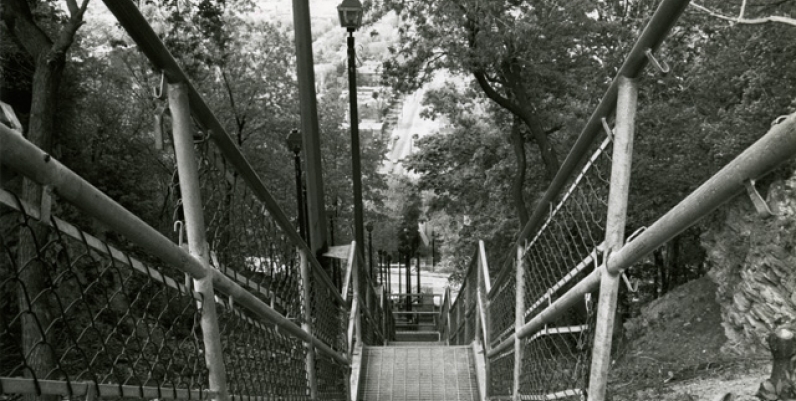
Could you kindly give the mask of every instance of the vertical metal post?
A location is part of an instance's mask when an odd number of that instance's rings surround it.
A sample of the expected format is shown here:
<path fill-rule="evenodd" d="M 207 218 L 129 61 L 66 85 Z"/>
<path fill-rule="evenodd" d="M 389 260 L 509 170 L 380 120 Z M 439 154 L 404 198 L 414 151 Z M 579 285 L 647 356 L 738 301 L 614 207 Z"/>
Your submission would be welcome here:
<path fill-rule="evenodd" d="M 300 258 L 300 272 L 302 284 L 301 300 L 304 313 L 301 326 L 305 332 L 312 334 L 312 320 L 311 289 L 311 274 L 308 257 L 305 250 L 297 248 Z M 317 401 L 317 384 L 315 364 L 315 349 L 311 342 L 305 344 L 307 349 L 306 362 L 307 376 L 310 388 L 310 398 Z"/>
<path fill-rule="evenodd" d="M 172 112 L 174 145 L 179 175 L 179 179 L 189 250 L 192 256 L 200 260 L 207 271 L 211 269 L 209 262 L 209 249 L 205 234 L 205 226 L 196 158 L 194 150 L 191 113 L 185 83 L 168 84 L 169 105 Z M 212 278 L 214 274 L 207 274 L 204 278 L 194 280 L 195 291 L 202 294 L 203 300 L 201 310 L 201 326 L 205 351 L 205 359 L 209 372 L 209 389 L 215 393 L 214 400 L 225 401 L 229 399 L 226 381 L 226 375 L 215 302 Z"/>
<path fill-rule="evenodd" d="M 481 330 L 481 325 L 486 323 L 481 321 L 481 316 L 479 306 L 480 291 L 483 285 L 482 275 L 481 270 L 482 269 L 480 256 L 477 251 L 474 263 L 476 263 L 475 270 L 476 268 L 476 280 L 475 285 L 474 297 L 471 301 L 473 305 L 473 312 L 476 316 L 475 317 L 474 337 L 473 341 L 480 345 L 479 338 L 479 333 Z"/>
<path fill-rule="evenodd" d="M 417 295 L 421 294 L 421 269 L 420 258 L 416 251 L 415 250 L 415 254 L 417 265 Z M 420 297 L 419 297 L 418 298 L 419 303 L 421 299 Z"/>
<path fill-rule="evenodd" d="M 300 153 L 299 154 L 300 149 L 294 149 L 294 156 L 296 188 L 298 223 L 300 234 L 303 239 L 309 244 L 309 239 L 307 235 L 305 221 L 306 219 L 305 215 L 306 211 L 305 207 L 303 182 L 302 177 Z"/>
<path fill-rule="evenodd" d="M 410 250 L 409 253 L 405 254 L 406 260 L 405 259 L 406 277 L 406 308 L 407 312 L 412 310 L 411 285 L 411 262 L 412 254 Z"/>
<path fill-rule="evenodd" d="M 356 69 L 355 40 L 353 35 L 354 29 L 350 28 L 348 30 L 349 35 L 347 39 L 349 92 L 350 110 L 351 146 L 353 192 L 355 241 L 359 244 L 363 257 L 364 255 L 364 224 L 362 195 L 360 149 L 358 118 L 357 99 Z"/>
<path fill-rule="evenodd" d="M 435 264 L 436 260 L 435 249 L 435 233 L 432 228 L 431 235 L 431 255 L 432 259 L 431 270 L 433 272 L 435 272 Z"/>
<path fill-rule="evenodd" d="M 355 241 L 352 244 L 354 252 L 350 253 L 351 257 L 353 257 L 351 284 L 353 287 L 353 302 L 357 302 L 358 307 L 355 319 L 355 329 L 357 344 L 362 345 L 362 329 L 361 325 L 362 321 L 361 316 L 363 315 L 362 308 L 366 308 L 368 305 L 363 305 L 360 301 L 360 268 L 358 255 L 360 250 L 356 249 L 361 245 Z"/>
<path fill-rule="evenodd" d="M 324 187 L 322 174 L 319 132 L 312 46 L 309 0 L 292 0 L 295 41 L 297 64 L 297 78 L 299 90 L 301 123 L 300 128 L 302 136 L 306 167 L 307 197 L 306 195 L 308 213 L 306 214 L 311 248 L 316 257 L 328 248 L 324 195 Z M 322 264 L 327 259 L 318 257 Z"/>
<path fill-rule="evenodd" d="M 525 279 L 524 246 L 517 244 L 516 251 L 516 280 L 515 287 L 516 291 L 515 298 L 516 299 L 515 310 L 514 360 L 513 393 L 513 401 L 520 401 L 520 381 L 522 369 L 522 341 L 519 335 L 519 330 L 524 325 L 525 299 Z"/>
<path fill-rule="evenodd" d="M 632 157 L 635 116 L 637 101 L 637 82 L 633 79 L 620 76 L 616 115 L 616 127 L 614 131 L 613 156 L 606 227 L 606 246 L 609 251 L 618 251 L 623 246 Z M 588 396 L 589 401 L 603 401 L 605 397 L 607 379 L 610 367 L 612 340 L 620 278 L 620 274 L 611 274 L 605 267 L 610 261 L 610 255 L 602 267 L 594 342 Z"/>
<path fill-rule="evenodd" d="M 385 255 L 386 263 L 386 269 L 388 288 L 388 293 L 392 295 L 392 282 L 391 265 L 392 257 L 389 253 Z"/>

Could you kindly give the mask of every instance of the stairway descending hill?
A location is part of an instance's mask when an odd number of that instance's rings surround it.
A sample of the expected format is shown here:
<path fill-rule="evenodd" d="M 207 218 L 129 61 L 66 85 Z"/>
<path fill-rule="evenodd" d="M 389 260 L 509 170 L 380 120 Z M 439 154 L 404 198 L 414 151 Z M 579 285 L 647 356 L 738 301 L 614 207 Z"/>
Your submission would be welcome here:
<path fill-rule="evenodd" d="M 399 346 L 363 347 L 361 380 L 358 401 L 478 401 L 479 395 L 472 347 L 468 346 L 447 346 L 434 343 L 415 343 L 403 342 Z"/>

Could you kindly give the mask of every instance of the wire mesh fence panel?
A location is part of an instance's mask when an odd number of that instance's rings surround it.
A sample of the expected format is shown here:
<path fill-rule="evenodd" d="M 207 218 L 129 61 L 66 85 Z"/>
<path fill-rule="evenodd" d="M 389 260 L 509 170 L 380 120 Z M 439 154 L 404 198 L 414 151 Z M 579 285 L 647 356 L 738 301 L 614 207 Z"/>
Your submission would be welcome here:
<path fill-rule="evenodd" d="M 347 351 L 347 346 L 346 333 L 348 322 L 348 313 L 347 309 L 341 302 L 339 297 L 334 293 L 336 289 L 332 287 L 321 277 L 322 274 L 317 267 L 311 267 L 310 296 L 310 301 L 311 309 L 310 313 L 311 319 L 312 334 L 335 350 L 342 352 Z"/>
<path fill-rule="evenodd" d="M 451 312 L 452 317 L 451 322 L 451 345 L 461 345 L 465 344 L 465 334 L 467 320 L 465 308 L 466 304 L 464 299 L 465 295 L 464 291 L 460 291 L 458 296 L 452 307 Z"/>
<path fill-rule="evenodd" d="M 515 284 L 516 280 L 515 265 L 508 265 L 512 268 L 505 272 L 503 278 L 499 277 L 491 291 L 488 308 L 490 347 L 493 347 L 513 334 L 514 330 L 516 305 L 516 289 Z"/>
<path fill-rule="evenodd" d="M 596 144 L 590 158 L 586 160 L 579 174 L 573 177 L 545 222 L 525 248 L 525 263 L 527 270 L 525 277 L 525 321 L 546 307 L 593 269 L 597 262 L 598 252 L 605 237 L 605 227 L 611 167 L 611 141 L 607 138 Z"/>
<path fill-rule="evenodd" d="M 372 320 L 373 330 L 376 335 L 375 339 L 376 343 L 371 345 L 382 345 L 385 337 L 383 322 L 383 316 L 384 314 L 380 304 L 378 295 L 373 287 L 369 286 L 370 300 L 371 298 L 370 307 L 370 316 Z"/>
<path fill-rule="evenodd" d="M 463 341 L 464 344 L 470 344 L 475 338 L 475 334 L 477 310 L 478 304 L 477 306 L 478 276 L 478 270 L 477 261 L 474 259 L 471 264 L 466 277 L 465 286 L 463 293 L 465 302 L 463 306 L 465 313 L 465 325 Z"/>
<path fill-rule="evenodd" d="M 299 261 L 295 246 L 270 215 L 266 206 L 218 153 L 210 141 L 203 141 L 196 145 L 199 158 L 199 174 L 205 219 L 207 238 L 211 251 L 211 263 L 226 275 L 231 277 L 255 295 L 288 318 L 297 319 L 301 312 L 300 296 L 301 288 Z M 182 219 L 179 204 L 174 216 L 178 221 Z"/>
<path fill-rule="evenodd" d="M 595 310 L 591 303 L 591 295 L 588 295 L 582 306 L 575 308 L 557 319 L 542 330 L 529 337 L 522 340 L 523 353 L 519 392 L 523 400 L 543 400 L 558 399 L 581 400 L 586 393 L 588 386 L 590 359 L 594 336 L 593 332 L 596 315 Z M 583 323 L 575 325 L 570 322 L 579 320 Z"/>
<path fill-rule="evenodd" d="M 492 357 L 488 358 L 489 369 L 487 394 L 490 400 L 512 400 L 513 388 L 514 366 L 514 347 L 504 353 L 499 354 Z"/>
<path fill-rule="evenodd" d="M 380 332 L 381 328 L 377 326 L 377 321 L 370 312 L 370 308 L 366 304 L 365 299 L 360 299 L 362 313 L 360 321 L 362 326 L 361 328 L 362 340 L 364 345 L 382 345 L 381 336 Z"/>
<path fill-rule="evenodd" d="M 307 349 L 304 343 L 294 337 L 284 333 L 274 326 L 262 323 L 247 316 L 245 312 L 229 305 L 225 305 L 218 309 L 220 331 L 224 362 L 227 374 L 228 390 L 233 400 L 248 400 L 254 397 L 264 397 L 259 399 L 279 399 L 310 400 L 309 385 L 306 368 L 306 359 Z"/>
<path fill-rule="evenodd" d="M 317 392 L 319 400 L 330 401 L 343 401 L 347 400 L 347 396 L 348 366 L 341 365 L 329 357 L 316 352 L 315 366 L 316 370 Z"/>
<path fill-rule="evenodd" d="M 138 259 L 52 216 L 47 222 L 39 222 L 39 211 L 24 204 L 8 192 L 0 191 L 2 223 L 0 234 L 0 336 L 0 378 L 26 378 L 33 381 L 35 392 L 41 392 L 38 380 L 54 380 L 68 383 L 65 395 L 70 395 L 74 383 L 91 381 L 101 396 L 108 396 L 109 387 L 115 394 L 142 398 L 198 398 L 202 397 L 207 381 L 202 335 L 199 324 L 201 312 L 197 305 L 201 297 L 178 282 L 162 274 L 153 266 L 163 265 L 143 255 Z M 13 393 L 19 390 L 5 386 L 0 393 Z M 122 390 L 122 386 L 132 386 L 137 390 L 132 393 Z"/>

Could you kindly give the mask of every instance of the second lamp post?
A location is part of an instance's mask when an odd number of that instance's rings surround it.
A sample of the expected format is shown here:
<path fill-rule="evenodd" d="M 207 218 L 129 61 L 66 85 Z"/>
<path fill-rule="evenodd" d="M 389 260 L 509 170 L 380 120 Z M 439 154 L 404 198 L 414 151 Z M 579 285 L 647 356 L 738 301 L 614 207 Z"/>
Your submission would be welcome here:
<path fill-rule="evenodd" d="M 341 4 L 337 7 L 342 27 L 346 28 L 348 33 L 347 43 L 348 51 L 348 68 L 349 88 L 352 167 L 355 240 L 364 257 L 363 207 L 362 194 L 360 153 L 357 106 L 356 61 L 353 32 L 359 28 L 362 22 L 363 10 L 362 4 L 357 0 L 344 0 Z"/>

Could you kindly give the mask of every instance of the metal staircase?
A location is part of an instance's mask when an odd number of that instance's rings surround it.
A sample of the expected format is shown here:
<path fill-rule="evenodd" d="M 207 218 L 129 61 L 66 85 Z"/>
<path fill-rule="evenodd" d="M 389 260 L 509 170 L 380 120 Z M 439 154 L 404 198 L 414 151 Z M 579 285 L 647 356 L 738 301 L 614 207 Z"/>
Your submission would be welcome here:
<path fill-rule="evenodd" d="M 364 347 L 362 353 L 362 367 L 360 387 L 357 399 L 364 401 L 475 401 L 479 399 L 479 394 L 472 346 L 448 346 L 435 343 L 419 343 L 403 342 L 393 346 L 371 347 Z"/>

